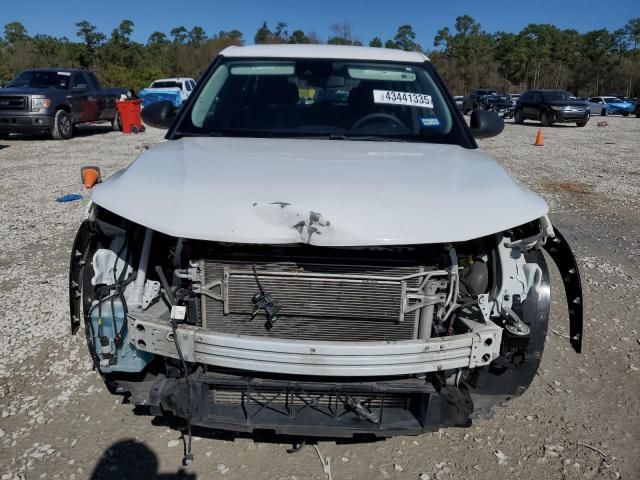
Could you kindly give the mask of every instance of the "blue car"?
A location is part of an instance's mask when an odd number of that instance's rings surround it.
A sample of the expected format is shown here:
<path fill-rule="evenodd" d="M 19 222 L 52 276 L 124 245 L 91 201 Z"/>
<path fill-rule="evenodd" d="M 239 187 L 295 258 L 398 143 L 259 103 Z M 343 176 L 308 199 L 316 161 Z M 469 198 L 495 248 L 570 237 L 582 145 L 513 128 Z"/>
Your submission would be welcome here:
<path fill-rule="evenodd" d="M 617 97 L 609 96 L 604 96 L 600 97 L 593 97 L 589 99 L 589 104 L 591 108 L 591 115 L 600 115 L 605 116 L 611 114 L 619 114 L 625 116 L 627 116 L 634 112 L 635 107 L 633 103 L 625 101 Z"/>

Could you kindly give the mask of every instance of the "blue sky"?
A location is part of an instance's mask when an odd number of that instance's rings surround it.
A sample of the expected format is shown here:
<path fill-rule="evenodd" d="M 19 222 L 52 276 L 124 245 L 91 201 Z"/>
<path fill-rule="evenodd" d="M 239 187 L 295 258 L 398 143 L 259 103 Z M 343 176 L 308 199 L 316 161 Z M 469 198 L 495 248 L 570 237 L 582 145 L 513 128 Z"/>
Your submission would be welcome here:
<path fill-rule="evenodd" d="M 550 23 L 562 28 L 573 28 L 581 32 L 602 28 L 613 30 L 622 27 L 631 17 L 640 17 L 640 0 L 538 0 L 531 2 L 499 0 L 435 1 L 424 0 L 384 1 L 373 0 L 337 1 L 246 0 L 226 1 L 201 0 L 67 0 L 56 2 L 50 0 L 3 0 L 1 4 L 0 26 L 12 21 L 22 21 L 30 34 L 43 33 L 55 36 L 66 36 L 75 41 L 75 22 L 85 18 L 107 34 L 125 17 L 135 22 L 134 40 L 144 42 L 154 30 L 167 32 L 175 26 L 183 25 L 189 29 L 192 25 L 201 25 L 209 34 L 224 30 L 238 29 L 243 32 L 248 43 L 252 43 L 255 32 L 265 19 L 272 28 L 279 21 L 288 22 L 290 32 L 299 28 L 305 31 L 315 31 L 323 41 L 328 37 L 330 24 L 348 19 L 351 23 L 353 34 L 366 44 L 374 36 L 379 35 L 384 40 L 393 37 L 398 26 L 407 23 L 412 24 L 418 36 L 417 40 L 426 49 L 431 49 L 436 31 L 445 26 L 452 27 L 456 16 L 468 14 L 475 18 L 486 31 L 493 32 L 500 30 L 516 32 L 529 23 Z"/>

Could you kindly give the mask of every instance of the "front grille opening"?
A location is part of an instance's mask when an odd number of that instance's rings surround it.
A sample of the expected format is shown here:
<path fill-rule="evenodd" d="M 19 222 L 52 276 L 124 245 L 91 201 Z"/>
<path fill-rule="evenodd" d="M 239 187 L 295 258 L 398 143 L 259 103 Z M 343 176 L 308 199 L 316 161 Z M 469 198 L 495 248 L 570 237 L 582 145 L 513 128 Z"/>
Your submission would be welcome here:
<path fill-rule="evenodd" d="M 289 339 L 331 341 L 395 341 L 412 339 L 415 335 L 418 311 L 401 314 L 403 287 L 400 283 L 335 278 L 330 275 L 401 278 L 424 271 L 425 267 L 406 261 L 393 264 L 381 261 L 377 265 L 374 261 L 349 263 L 328 259 L 322 263 L 305 259 L 283 260 L 262 258 L 256 262 L 256 270 L 263 286 L 281 305 L 280 315 L 272 328 L 265 328 L 265 318 L 262 313 L 252 316 L 254 309 L 253 297 L 259 290 L 253 273 L 252 262 L 223 258 L 200 261 L 204 284 L 218 281 L 225 284 L 216 291 L 224 297 L 224 301 L 202 296 L 200 326 L 222 333 Z M 417 287 L 420 280 L 415 278 L 407 280 L 406 287 Z M 288 275 L 290 272 L 303 272 L 302 275 Z M 329 275 L 318 279 L 313 275 Z"/>

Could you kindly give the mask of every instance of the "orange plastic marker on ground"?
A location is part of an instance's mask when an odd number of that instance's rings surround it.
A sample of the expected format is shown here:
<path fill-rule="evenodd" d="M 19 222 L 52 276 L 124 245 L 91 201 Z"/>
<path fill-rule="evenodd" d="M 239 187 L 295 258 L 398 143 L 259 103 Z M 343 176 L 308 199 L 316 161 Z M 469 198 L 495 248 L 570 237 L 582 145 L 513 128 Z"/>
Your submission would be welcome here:
<path fill-rule="evenodd" d="M 534 145 L 537 146 L 542 146 L 544 145 L 544 141 L 542 129 L 539 129 L 538 131 Z"/>
<path fill-rule="evenodd" d="M 82 182 L 87 189 L 91 189 L 95 184 L 100 183 L 101 179 L 101 175 L 99 167 L 91 166 L 81 167 L 81 178 Z"/>

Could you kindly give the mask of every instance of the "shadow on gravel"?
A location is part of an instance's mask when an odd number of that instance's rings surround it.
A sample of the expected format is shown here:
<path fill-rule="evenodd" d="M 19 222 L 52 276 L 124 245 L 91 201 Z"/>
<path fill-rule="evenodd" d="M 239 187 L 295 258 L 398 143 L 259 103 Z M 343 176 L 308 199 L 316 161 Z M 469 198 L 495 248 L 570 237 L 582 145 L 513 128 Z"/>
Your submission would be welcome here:
<path fill-rule="evenodd" d="M 545 128 L 582 128 L 577 126 L 575 123 L 554 123 L 548 127 L 544 127 L 538 122 L 533 123 L 524 121 L 526 122 L 518 125 L 513 122 L 508 122 L 512 125 L 528 127 Z"/>
<path fill-rule="evenodd" d="M 74 131 L 73 138 L 84 137 L 109 133 L 114 131 L 108 123 L 103 125 L 85 125 L 77 126 Z M 13 134 L 8 139 L 12 141 L 28 141 L 41 140 L 58 141 L 52 139 L 50 135 L 45 133 L 32 134 L 28 134 Z M 2 145 L 1 147 L 7 147 L 7 145 Z"/>
<path fill-rule="evenodd" d="M 145 480 L 149 479 L 166 480 L 196 480 L 196 475 L 188 472 L 181 468 L 175 473 L 158 473 L 159 460 L 153 451 L 143 443 L 133 439 L 129 439 L 115 443 L 104 452 L 96 465 L 90 478 L 92 480 Z"/>

